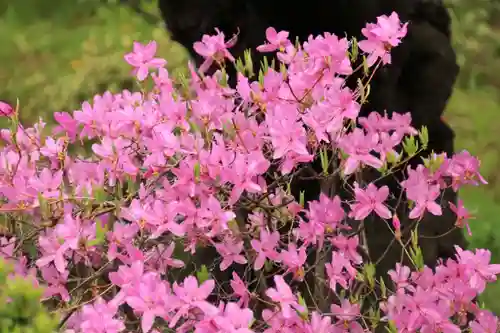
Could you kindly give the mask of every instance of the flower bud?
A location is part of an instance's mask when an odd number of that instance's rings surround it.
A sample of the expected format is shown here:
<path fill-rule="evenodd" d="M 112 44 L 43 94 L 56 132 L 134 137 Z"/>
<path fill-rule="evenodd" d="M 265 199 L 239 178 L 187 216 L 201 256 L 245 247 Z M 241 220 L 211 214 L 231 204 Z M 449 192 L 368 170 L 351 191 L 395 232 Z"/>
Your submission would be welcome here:
<path fill-rule="evenodd" d="M 392 224 L 395 230 L 395 236 L 397 240 L 401 240 L 401 224 L 399 219 L 395 213 L 393 216 Z"/>
<path fill-rule="evenodd" d="M 3 101 L 0 101 L 0 117 L 11 117 L 14 113 L 15 111 L 13 107 L 9 104 Z"/>

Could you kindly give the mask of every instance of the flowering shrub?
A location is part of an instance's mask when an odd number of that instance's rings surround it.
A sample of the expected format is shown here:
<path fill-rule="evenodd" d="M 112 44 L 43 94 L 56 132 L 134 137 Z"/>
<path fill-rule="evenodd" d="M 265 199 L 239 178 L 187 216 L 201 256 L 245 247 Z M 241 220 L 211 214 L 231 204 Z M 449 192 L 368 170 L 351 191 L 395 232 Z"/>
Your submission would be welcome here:
<path fill-rule="evenodd" d="M 412 128 L 410 114 L 389 116 L 373 113 L 364 118 L 358 117 L 361 103 L 366 100 L 369 82 L 360 82 L 355 92 L 344 85 L 345 77 L 356 71 L 391 63 L 390 49 L 397 46 L 407 31 L 396 14 L 382 17 L 362 30 L 366 39 L 358 43 L 326 33 L 299 45 L 289 42 L 288 33 L 268 28 L 267 43 L 258 48 L 263 52 L 278 52 L 279 70 L 264 64 L 256 82 L 243 75 L 250 71 L 248 59 L 235 61 L 229 50 L 236 40 L 226 41 L 222 31 L 195 44 L 195 50 L 207 59 L 199 73 L 191 68 L 191 80 L 175 83 L 164 68 L 166 60 L 155 58 L 156 43 L 134 44 L 134 51 L 124 56 L 141 86 L 141 91 L 95 96 L 93 103 L 84 102 L 80 111 L 54 113 L 58 125 L 50 136 L 45 133 L 43 120 L 28 129 L 18 122 L 19 108 L 2 107 L 12 126 L 0 132 L 4 145 L 0 153 L 2 206 L 6 236 L 1 238 L 1 255 L 15 263 L 18 274 L 46 285 L 44 301 L 65 319 L 60 323 L 65 332 L 105 333 L 120 332 L 369 332 L 384 323 L 391 332 L 497 332 L 499 320 L 474 302 L 500 271 L 500 265 L 490 265 L 488 250 L 466 251 L 457 247 L 457 258 L 443 263 L 434 271 L 423 266 L 415 232 L 407 248 L 413 267 L 398 264 L 388 273 L 394 285 L 390 286 L 375 278 L 372 263 L 363 262 L 363 221 L 374 213 L 394 226 L 396 239 L 401 243 L 399 217 L 386 202 L 390 195 L 388 187 L 353 182 L 353 201 L 323 195 L 306 208 L 290 195 L 288 186 L 294 174 L 319 154 L 323 170 L 318 178 L 331 176 L 329 159 L 340 159 L 337 173 L 345 180 L 358 177 L 362 168 L 373 168 L 386 176 L 427 145 L 427 131 Z M 412 205 L 409 217 L 417 221 L 426 213 L 440 216 L 442 207 L 435 201 L 447 186 L 456 191 L 463 185 L 485 183 L 478 170 L 479 161 L 465 151 L 454 156 L 433 155 L 415 169 L 408 168 L 408 177 L 401 185 Z M 325 277 L 315 282 L 331 289 L 339 298 L 325 310 L 316 305 L 317 298 L 296 293 L 296 285 L 306 284 L 304 274 L 317 266 L 306 261 L 310 249 L 331 259 L 324 263 Z M 188 266 L 190 256 L 210 248 L 219 253 L 211 262 L 178 278 Z M 226 58 L 240 69 L 236 89 L 227 87 L 224 67 Z M 467 226 L 468 213 L 462 203 L 452 207 L 457 215 L 457 227 Z M 73 148 L 90 141 L 92 154 L 75 156 Z M 214 271 L 232 271 L 231 281 L 216 281 Z M 366 58 L 360 68 L 353 69 L 350 62 L 358 57 L 360 49 Z M 375 293 L 382 297 L 366 310 L 362 303 Z M 213 63 L 222 67 L 213 76 L 202 75 Z M 244 210 L 250 214 L 244 221 L 236 214 Z M 155 87 L 146 89 L 150 77 Z"/>

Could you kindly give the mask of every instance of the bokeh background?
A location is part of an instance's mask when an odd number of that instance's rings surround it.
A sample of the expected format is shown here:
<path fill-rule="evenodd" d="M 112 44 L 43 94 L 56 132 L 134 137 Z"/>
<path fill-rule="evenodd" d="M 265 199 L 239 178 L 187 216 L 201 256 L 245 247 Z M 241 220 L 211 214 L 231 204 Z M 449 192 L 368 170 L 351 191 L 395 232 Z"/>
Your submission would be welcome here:
<path fill-rule="evenodd" d="M 123 55 L 130 50 L 134 40 L 145 41 L 156 39 L 159 44 L 159 55 L 168 59 L 168 68 L 174 76 L 186 71 L 187 55 L 184 49 L 170 39 L 159 17 L 155 0 L 48 0 L 0 0 L 0 99 L 14 102 L 19 98 L 23 123 L 31 123 L 41 116 L 49 120 L 52 112 L 73 110 L 78 108 L 82 101 L 90 99 L 94 94 L 110 90 L 114 92 L 134 88 L 134 81 L 129 78 L 130 67 L 123 61 Z M 482 173 L 489 182 L 488 186 L 467 189 L 460 192 L 465 204 L 476 216 L 471 225 L 473 235 L 470 240 L 473 247 L 486 247 L 492 251 L 494 261 L 500 264 L 500 19 L 500 0 L 447 0 L 454 22 L 454 42 L 462 70 L 459 81 L 447 110 L 445 117 L 457 132 L 457 148 L 468 150 L 482 159 Z M 490 287 L 482 299 L 486 305 L 496 313 L 500 313 L 500 282 Z"/>

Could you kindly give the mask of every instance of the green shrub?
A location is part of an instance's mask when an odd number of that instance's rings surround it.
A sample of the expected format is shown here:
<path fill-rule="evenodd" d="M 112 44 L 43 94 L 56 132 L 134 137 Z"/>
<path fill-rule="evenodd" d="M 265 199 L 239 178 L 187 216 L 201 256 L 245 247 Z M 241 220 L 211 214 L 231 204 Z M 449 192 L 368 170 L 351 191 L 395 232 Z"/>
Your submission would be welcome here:
<path fill-rule="evenodd" d="M 46 309 L 41 302 L 41 299 L 43 291 L 41 287 L 35 287 L 30 279 L 26 279 L 20 276 L 12 276 L 12 266 L 4 260 L 0 258 L 0 333 L 50 333 L 55 332 L 57 325 L 56 319 Z"/>

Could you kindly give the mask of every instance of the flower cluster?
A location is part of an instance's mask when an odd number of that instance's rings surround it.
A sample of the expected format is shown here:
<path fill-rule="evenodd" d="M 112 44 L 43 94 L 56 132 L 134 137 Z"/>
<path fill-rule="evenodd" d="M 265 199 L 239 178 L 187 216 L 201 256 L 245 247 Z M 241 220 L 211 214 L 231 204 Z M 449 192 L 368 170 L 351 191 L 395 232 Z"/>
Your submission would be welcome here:
<path fill-rule="evenodd" d="M 354 184 L 354 199 L 349 202 L 323 195 L 306 208 L 291 196 L 287 187 L 294 174 L 320 153 L 323 165 L 329 165 L 327 149 L 340 159 L 338 172 L 345 180 L 357 174 L 361 168 L 373 168 L 386 173 L 403 164 L 407 156 L 416 153 L 415 136 L 426 146 L 426 131 L 412 128 L 410 114 L 387 116 L 374 112 L 364 118 L 358 117 L 364 89 L 353 91 L 345 86 L 345 76 L 353 73 L 349 40 L 327 33 L 310 39 L 300 46 L 290 43 L 287 32 L 267 29 L 267 43 L 258 48 L 261 52 L 278 52 L 281 70 L 266 66 L 256 81 L 239 72 L 235 89 L 227 87 L 223 69 L 208 77 L 202 74 L 211 65 L 235 61 L 229 49 L 237 40 L 225 41 L 224 35 L 206 36 L 193 47 L 206 60 L 199 73 L 191 66 L 191 80 L 174 81 L 164 67 L 166 61 L 155 57 L 156 43 L 134 44 L 133 52 L 125 56 L 139 82 L 152 79 L 154 89 L 97 95 L 92 103 L 84 102 L 80 110 L 53 114 L 58 124 L 48 136 L 42 120 L 27 128 L 18 122 L 19 109 L 1 102 L 2 115 L 10 117 L 12 127 L 1 130 L 0 171 L 1 208 L 7 224 L 18 231 L 0 239 L 0 256 L 16 261 L 16 273 L 46 284 L 44 299 L 58 299 L 58 311 L 68 315 L 63 330 L 70 333 L 163 332 L 230 333 L 271 332 L 367 332 L 382 322 L 401 332 L 458 332 L 469 327 L 473 333 L 498 331 L 498 318 L 477 306 L 474 299 L 500 272 L 500 266 L 490 264 L 487 250 L 465 251 L 459 248 L 457 259 L 441 264 L 434 273 L 429 268 L 397 266 L 389 274 L 396 288 L 383 287 L 386 296 L 374 309 L 363 310 L 359 301 L 368 295 L 357 293 L 359 282 L 371 280 L 358 250 L 363 244 L 349 218 L 360 224 L 372 213 L 383 219 L 399 221 L 394 208 L 386 204 L 390 194 L 386 186 Z M 478 170 L 480 161 L 465 151 L 454 156 L 434 155 L 416 169 L 408 168 L 408 178 L 400 185 L 413 205 L 409 218 L 418 220 L 426 213 L 441 215 L 438 197 L 447 186 L 456 191 L 463 185 L 485 183 Z M 395 15 L 380 17 L 377 24 L 368 24 L 359 47 L 368 54 L 368 66 L 390 62 L 389 48 L 397 46 L 407 30 Z M 313 268 L 306 261 L 311 249 L 330 254 L 321 283 L 342 295 L 352 294 L 331 305 L 328 312 L 306 302 L 293 286 L 303 282 L 305 272 Z M 206 267 L 185 273 L 191 257 L 211 246 L 218 255 Z M 241 270 L 232 270 L 231 281 L 217 281 L 212 273 L 245 266 L 254 276 L 273 277 L 257 287 Z M 461 202 L 454 207 L 458 227 L 466 227 L 469 214 Z M 25 242 L 36 245 L 36 255 L 23 253 Z M 243 209 L 250 213 L 243 222 L 236 214 Z M 86 142 L 92 151 L 79 149 Z M 227 289 L 218 287 L 223 282 L 230 283 Z"/>

